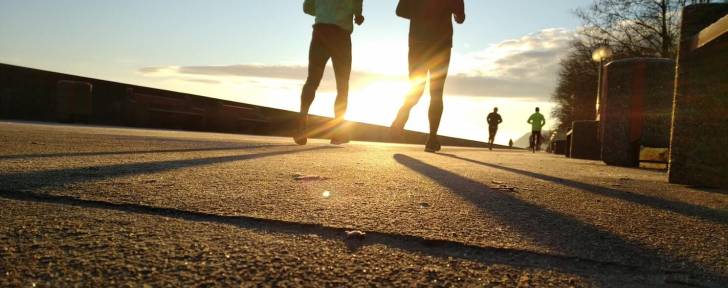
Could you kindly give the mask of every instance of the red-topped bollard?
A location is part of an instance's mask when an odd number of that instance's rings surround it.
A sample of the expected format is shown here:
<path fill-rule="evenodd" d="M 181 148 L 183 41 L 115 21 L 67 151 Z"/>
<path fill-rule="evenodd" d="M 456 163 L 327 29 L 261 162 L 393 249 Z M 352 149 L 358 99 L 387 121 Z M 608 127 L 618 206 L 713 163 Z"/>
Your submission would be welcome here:
<path fill-rule="evenodd" d="M 699 4 L 686 7 L 683 12 L 680 47 L 678 59 L 677 84 L 674 97 L 674 110 L 669 171 L 669 182 L 692 185 L 719 187 L 728 187 L 728 4 Z"/>
<path fill-rule="evenodd" d="M 672 96 L 674 89 L 674 80 L 675 62 L 669 59 L 653 58 L 630 58 L 611 62 L 606 65 L 603 82 L 603 96 L 600 105 L 600 137 L 602 144 L 601 157 L 604 162 L 610 165 L 635 167 L 639 165 L 639 154 L 641 146 L 660 148 L 665 148 L 669 147 L 670 122 L 672 111 Z"/>

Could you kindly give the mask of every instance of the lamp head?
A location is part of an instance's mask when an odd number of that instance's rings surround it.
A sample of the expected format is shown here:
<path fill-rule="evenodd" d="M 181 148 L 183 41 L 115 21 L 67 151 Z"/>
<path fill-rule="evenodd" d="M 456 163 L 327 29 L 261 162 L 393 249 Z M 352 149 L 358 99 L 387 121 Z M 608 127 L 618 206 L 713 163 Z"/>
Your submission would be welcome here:
<path fill-rule="evenodd" d="M 592 58 L 595 62 L 600 62 L 612 57 L 613 55 L 613 50 L 607 46 L 602 46 L 593 51 Z"/>

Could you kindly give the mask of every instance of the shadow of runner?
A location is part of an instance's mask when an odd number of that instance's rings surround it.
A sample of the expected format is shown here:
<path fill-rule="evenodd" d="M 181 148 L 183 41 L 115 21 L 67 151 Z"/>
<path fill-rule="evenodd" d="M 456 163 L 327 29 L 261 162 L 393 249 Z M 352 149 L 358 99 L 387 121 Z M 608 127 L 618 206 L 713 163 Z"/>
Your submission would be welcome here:
<path fill-rule="evenodd" d="M 275 156 L 298 153 L 329 149 L 338 149 L 338 147 L 324 146 L 311 148 L 277 151 L 252 154 L 177 160 L 112 165 L 42 171 L 5 174 L 0 174 L 0 189 L 12 190 L 27 189 L 37 189 L 45 187 L 60 187 L 65 185 L 93 180 L 148 173 L 154 173 L 197 166 L 209 165 L 230 162 L 256 159 Z"/>
<path fill-rule="evenodd" d="M 452 158 L 476 164 L 506 171 L 547 181 L 585 191 L 594 194 L 623 200 L 642 205 L 658 209 L 670 211 L 687 216 L 699 218 L 720 224 L 728 224 L 728 213 L 682 202 L 674 201 L 651 196 L 633 193 L 565 179 L 532 172 L 503 166 L 479 161 L 450 154 L 436 154 L 438 155 Z"/>
<path fill-rule="evenodd" d="M 0 160 L 28 159 L 29 158 L 44 158 L 67 157 L 96 156 L 123 155 L 153 154 L 158 153 L 173 153 L 196 152 L 221 151 L 232 150 L 242 150 L 262 148 L 273 147 L 292 147 L 297 145 L 290 144 L 292 145 L 260 145 L 238 146 L 219 147 L 199 148 L 175 149 L 144 150 L 132 151 L 117 151 L 95 152 L 79 152 L 57 153 L 26 154 L 18 155 L 12 155 L 0 156 Z"/>
<path fill-rule="evenodd" d="M 653 269 L 658 268 L 668 270 L 681 270 L 696 273 L 709 273 L 710 277 L 724 280 L 721 275 L 716 275 L 711 269 L 692 262 L 688 259 L 675 259 L 656 251 L 625 240 L 616 235 L 593 226 L 566 215 L 524 201 L 504 192 L 496 191 L 481 183 L 428 164 L 408 156 L 400 154 L 395 154 L 394 159 L 399 163 L 449 189 L 524 237 L 533 242 L 567 255 L 573 255 L 597 261 L 612 262 L 626 264 Z"/>
<path fill-rule="evenodd" d="M 181 220 L 231 225 L 243 229 L 295 235 L 316 235 L 326 239 L 343 241 L 350 253 L 356 253 L 362 246 L 377 245 L 384 245 L 389 247 L 448 260 L 460 259 L 478 262 L 487 265 L 499 264 L 512 266 L 516 268 L 535 268 L 579 275 L 599 286 L 660 286 L 670 284 L 685 284 L 690 286 L 719 287 L 724 279 L 709 279 L 702 275 L 670 271 L 645 269 L 645 267 L 598 261 L 576 257 L 547 254 L 515 249 L 480 247 L 447 240 L 428 239 L 416 236 L 368 231 L 365 238 L 358 240 L 345 239 L 345 228 L 328 227 L 320 224 L 293 222 L 281 220 L 232 215 L 222 215 L 129 203 L 116 203 L 94 200 L 85 200 L 70 196 L 60 196 L 40 194 L 32 192 L 13 192 L 0 190 L 0 199 L 70 206 L 82 208 L 98 209 L 172 218 Z"/>

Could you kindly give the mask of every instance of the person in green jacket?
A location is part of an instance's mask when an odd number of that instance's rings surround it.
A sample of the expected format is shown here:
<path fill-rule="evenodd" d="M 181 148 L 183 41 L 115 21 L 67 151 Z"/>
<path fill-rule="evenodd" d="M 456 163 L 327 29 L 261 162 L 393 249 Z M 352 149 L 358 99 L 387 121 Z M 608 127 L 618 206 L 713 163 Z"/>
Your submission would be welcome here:
<path fill-rule="evenodd" d="M 531 115 L 527 121 L 527 123 L 532 125 L 532 133 L 530 137 L 530 143 L 532 148 L 534 152 L 540 149 L 542 135 L 541 137 L 541 131 L 546 122 L 544 116 L 540 113 L 540 109 L 536 106 L 535 113 Z"/>
<path fill-rule="evenodd" d="M 349 141 L 347 133 L 341 128 L 347 108 L 352 59 L 352 53 L 351 34 L 354 28 L 353 22 L 360 26 L 364 21 L 363 10 L 363 0 L 304 0 L 303 9 L 305 13 L 315 17 L 309 52 L 308 76 L 301 93 L 301 105 L 294 140 L 298 145 L 306 145 L 308 135 L 319 131 L 308 131 L 307 120 L 310 107 L 314 100 L 316 91 L 322 79 L 327 62 L 331 58 L 336 78 L 337 94 L 335 102 L 335 119 L 326 128 L 332 128 L 333 132 L 331 139 L 332 144 L 343 144 Z"/>

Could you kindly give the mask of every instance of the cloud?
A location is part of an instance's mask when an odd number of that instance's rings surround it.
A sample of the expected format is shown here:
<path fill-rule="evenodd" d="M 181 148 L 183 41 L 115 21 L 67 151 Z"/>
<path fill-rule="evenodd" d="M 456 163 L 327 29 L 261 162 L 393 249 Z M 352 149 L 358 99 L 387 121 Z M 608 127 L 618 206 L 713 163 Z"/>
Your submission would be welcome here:
<path fill-rule="evenodd" d="M 307 74 L 307 67 L 301 66 L 266 65 L 231 65 L 229 66 L 197 66 L 179 67 L 178 72 L 182 74 L 188 74 L 214 76 L 234 76 L 245 77 L 268 78 L 273 78 L 295 80 L 300 79 Z"/>
<path fill-rule="evenodd" d="M 568 51 L 569 44 L 573 38 L 574 33 L 565 29 L 546 29 L 519 38 L 506 40 L 479 51 L 463 55 L 454 55 L 451 67 L 451 74 L 448 78 L 446 89 L 448 95 L 491 97 L 530 98 L 547 101 L 555 85 L 560 60 Z M 139 70 L 143 75 L 151 77 L 162 77 L 186 79 L 193 77 L 198 80 L 216 81 L 228 77 L 284 82 L 292 88 L 300 88 L 307 76 L 307 67 L 298 65 L 273 65 L 241 64 L 220 66 L 188 66 L 146 67 Z M 377 81 L 406 81 L 406 70 L 399 75 L 369 71 L 352 71 L 350 86 L 352 90 L 364 88 Z M 319 90 L 331 92 L 335 90 L 335 82 L 332 68 L 328 66 Z"/>
<path fill-rule="evenodd" d="M 491 97 L 538 98 L 543 93 L 549 94 L 552 91 L 550 85 L 534 81 L 525 81 L 482 76 L 471 76 L 460 74 L 459 75 L 449 76 L 446 85 L 447 94 L 453 95 Z"/>
<path fill-rule="evenodd" d="M 462 65 L 455 66 L 462 72 L 469 75 L 491 76 L 500 79 L 518 80 L 528 82 L 536 81 L 553 86 L 557 75 L 560 60 L 567 54 L 571 42 L 574 38 L 575 32 L 559 28 L 547 29 L 515 39 L 506 40 L 480 51 L 464 55 L 461 60 Z"/>
<path fill-rule="evenodd" d="M 288 82 L 292 85 L 301 86 L 307 75 L 307 70 L 301 67 L 293 66 L 289 67 L 279 66 L 270 69 L 256 65 L 235 65 L 233 66 L 208 66 L 171 68 L 173 67 L 144 68 L 142 73 L 150 76 L 177 77 L 186 81 L 214 84 L 222 82 L 217 80 L 207 79 L 188 79 L 184 76 L 213 76 L 266 78 L 272 80 L 299 80 L 295 82 Z M 463 74 L 449 76 L 446 84 L 447 94 L 466 96 L 536 98 L 541 93 L 548 90 L 550 86 L 534 81 L 525 81 L 484 76 L 470 76 Z M 354 89 L 363 88 L 377 81 L 385 80 L 390 81 L 407 81 L 406 77 L 387 75 L 370 72 L 352 72 L 350 86 Z M 336 88 L 333 72 L 327 72 L 320 86 L 321 91 L 333 92 Z M 266 71 L 262 73 L 254 73 L 257 71 Z M 258 83 L 263 81 L 253 80 Z M 176 71 L 177 75 L 171 72 Z"/>
<path fill-rule="evenodd" d="M 219 84 L 222 82 L 217 80 L 211 79 L 196 79 L 192 78 L 194 79 L 185 79 L 185 81 L 198 83 L 209 84 Z"/>

